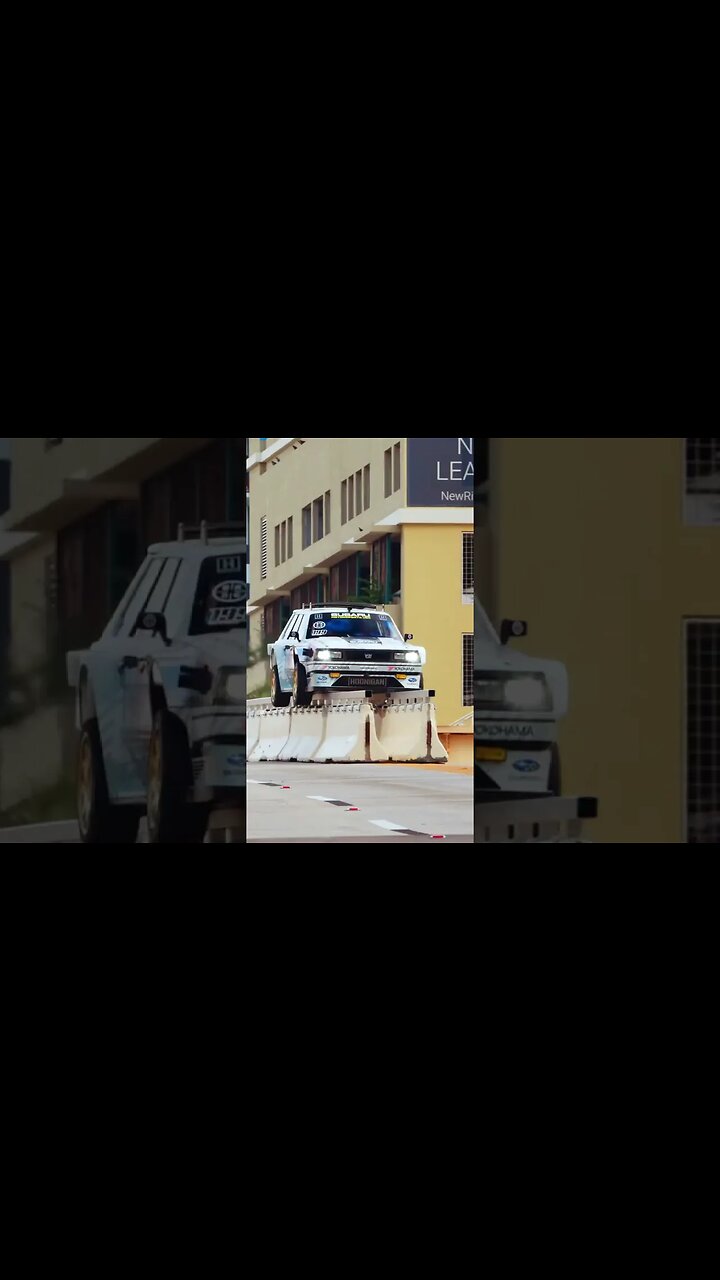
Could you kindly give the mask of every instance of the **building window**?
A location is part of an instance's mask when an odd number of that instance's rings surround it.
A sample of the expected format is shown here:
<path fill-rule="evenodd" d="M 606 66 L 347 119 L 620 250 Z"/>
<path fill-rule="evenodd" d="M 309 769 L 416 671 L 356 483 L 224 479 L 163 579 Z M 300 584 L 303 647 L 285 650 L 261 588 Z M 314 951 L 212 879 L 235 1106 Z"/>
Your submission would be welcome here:
<path fill-rule="evenodd" d="M 267 578 L 267 562 L 268 558 L 267 535 L 267 521 L 266 517 L 261 517 L 260 526 L 260 573 L 263 580 Z"/>
<path fill-rule="evenodd" d="M 720 844 L 720 617 L 687 621 L 686 626 L 686 759 L 685 766 L 686 820 L 686 843 Z"/>
<path fill-rule="evenodd" d="M 288 518 L 287 527 L 287 555 L 288 559 L 292 559 L 293 555 L 293 518 L 292 516 Z"/>
<path fill-rule="evenodd" d="M 330 534 L 331 530 L 331 491 L 325 491 L 325 532 L 326 536 Z"/>
<path fill-rule="evenodd" d="M 274 535 L 274 559 L 275 567 L 279 566 L 280 560 L 280 525 L 275 526 Z"/>
<path fill-rule="evenodd" d="M 345 525 L 347 523 L 348 513 L 348 507 L 347 480 L 343 480 L 341 487 L 341 525 Z"/>
<path fill-rule="evenodd" d="M 685 439 L 685 520 L 688 524 L 713 526 L 720 525 L 720 437 L 697 437 Z"/>
<path fill-rule="evenodd" d="M 362 477 L 362 470 L 358 470 L 355 477 L 355 506 L 356 516 L 360 516 L 362 509 L 363 498 Z"/>
<path fill-rule="evenodd" d="M 366 511 L 370 508 L 370 466 L 368 465 L 364 467 L 364 493 L 363 510 Z"/>
<path fill-rule="evenodd" d="M 384 482 L 385 498 L 391 496 L 392 490 L 392 449 L 387 449 L 384 454 Z"/>
<path fill-rule="evenodd" d="M 401 447 L 399 442 L 394 445 L 393 452 L 393 491 L 396 492 L 401 488 Z"/>
<path fill-rule="evenodd" d="M 463 704 L 463 706 L 472 706 L 474 702 L 474 688 L 473 684 L 474 662 L 474 633 L 462 635 L 463 648 L 462 653 Z"/>
<path fill-rule="evenodd" d="M 286 561 L 287 555 L 287 522 L 283 520 L 281 527 L 281 559 L 283 563 Z"/>
<path fill-rule="evenodd" d="M 313 541 L 320 541 L 324 536 L 324 504 L 322 498 L 317 498 L 313 504 Z"/>
<path fill-rule="evenodd" d="M 304 550 L 310 546 L 312 542 L 312 513 L 311 506 L 309 505 L 302 509 L 302 549 Z"/>
<path fill-rule="evenodd" d="M 462 555 L 462 592 L 464 596 L 474 596 L 474 532 L 463 532 Z"/>
<path fill-rule="evenodd" d="M 348 519 L 351 520 L 354 518 L 354 477 L 350 476 L 348 480 Z"/>

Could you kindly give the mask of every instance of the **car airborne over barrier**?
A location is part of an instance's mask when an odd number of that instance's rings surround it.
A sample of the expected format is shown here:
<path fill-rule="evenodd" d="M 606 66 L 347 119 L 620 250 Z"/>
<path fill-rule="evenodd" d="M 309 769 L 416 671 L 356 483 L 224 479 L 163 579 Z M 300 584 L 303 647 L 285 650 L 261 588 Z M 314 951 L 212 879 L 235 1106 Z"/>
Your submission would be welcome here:
<path fill-rule="evenodd" d="M 100 638 L 86 651 L 67 654 L 68 681 L 76 691 L 76 720 L 80 735 L 77 802 L 80 837 L 84 843 L 134 843 L 140 817 L 147 810 L 148 843 L 202 843 L 212 805 L 244 802 L 245 701 L 247 564 L 245 541 L 231 532 L 236 526 L 202 526 L 197 531 L 180 528 L 178 541 L 151 546 L 144 562 Z"/>
<path fill-rule="evenodd" d="M 417 691 L 423 689 L 422 670 L 426 660 L 425 650 L 411 643 L 412 634 L 401 635 L 392 617 L 380 606 L 339 603 L 308 605 L 294 611 L 277 641 L 268 645 L 271 670 L 271 700 L 274 707 L 285 707 L 291 704 L 296 708 L 310 705 L 312 695 L 317 693 L 363 691 L 374 694 L 386 694 L 399 691 Z"/>

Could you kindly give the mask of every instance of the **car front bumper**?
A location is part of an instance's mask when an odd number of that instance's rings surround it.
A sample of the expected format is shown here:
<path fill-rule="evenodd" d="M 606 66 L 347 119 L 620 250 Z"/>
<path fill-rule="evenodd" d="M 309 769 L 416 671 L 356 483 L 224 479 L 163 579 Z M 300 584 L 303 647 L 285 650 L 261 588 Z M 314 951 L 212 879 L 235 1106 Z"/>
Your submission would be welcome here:
<path fill-rule="evenodd" d="M 422 668 L 418 666 L 400 666 L 392 664 L 380 664 L 375 662 L 365 667 L 358 663 L 346 663 L 314 665 L 307 668 L 307 690 L 320 692 L 335 689 L 347 692 L 371 689 L 378 692 L 403 690 L 418 690 L 421 684 Z"/>

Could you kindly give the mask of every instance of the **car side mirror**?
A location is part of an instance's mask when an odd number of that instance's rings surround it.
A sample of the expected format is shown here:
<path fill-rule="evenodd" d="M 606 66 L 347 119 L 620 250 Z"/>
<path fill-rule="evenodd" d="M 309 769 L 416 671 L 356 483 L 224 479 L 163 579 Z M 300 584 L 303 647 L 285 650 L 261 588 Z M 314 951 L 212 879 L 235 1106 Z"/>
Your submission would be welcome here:
<path fill-rule="evenodd" d="M 520 638 L 528 635 L 528 625 L 526 621 L 519 620 L 503 619 L 501 624 L 500 635 L 501 644 L 505 646 L 510 638 Z"/>
<path fill-rule="evenodd" d="M 405 633 L 404 636 L 404 641 L 411 641 L 415 638 L 414 637 L 413 633 Z"/>
<path fill-rule="evenodd" d="M 164 614 L 152 611 L 143 611 L 139 616 L 135 627 L 135 631 L 143 631 L 154 635 L 159 635 L 165 644 L 169 646 L 170 642 L 167 636 L 167 623 Z"/>

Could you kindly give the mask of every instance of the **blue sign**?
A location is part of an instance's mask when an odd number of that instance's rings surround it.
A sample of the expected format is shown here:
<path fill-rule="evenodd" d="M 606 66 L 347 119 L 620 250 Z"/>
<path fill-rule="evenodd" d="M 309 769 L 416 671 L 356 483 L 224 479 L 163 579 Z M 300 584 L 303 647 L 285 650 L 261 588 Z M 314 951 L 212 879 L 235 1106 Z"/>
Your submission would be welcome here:
<path fill-rule="evenodd" d="M 472 507 L 474 499 L 474 472 L 473 437 L 408 438 L 407 442 L 408 506 L 449 506 Z"/>

